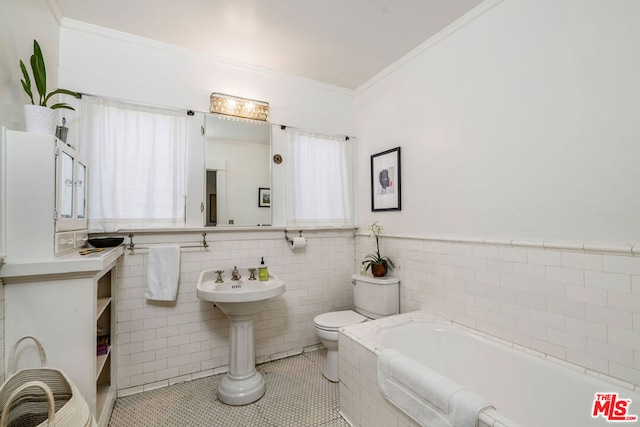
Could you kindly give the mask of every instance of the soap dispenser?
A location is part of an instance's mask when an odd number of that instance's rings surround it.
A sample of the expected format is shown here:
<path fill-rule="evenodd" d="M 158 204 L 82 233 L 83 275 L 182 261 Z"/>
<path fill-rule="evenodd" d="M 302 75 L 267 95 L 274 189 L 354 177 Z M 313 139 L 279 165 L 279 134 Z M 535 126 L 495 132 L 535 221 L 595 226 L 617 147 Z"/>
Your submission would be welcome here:
<path fill-rule="evenodd" d="M 265 263 L 263 256 L 261 259 L 260 265 L 258 269 L 258 277 L 259 281 L 267 281 L 269 278 L 268 268 Z"/>

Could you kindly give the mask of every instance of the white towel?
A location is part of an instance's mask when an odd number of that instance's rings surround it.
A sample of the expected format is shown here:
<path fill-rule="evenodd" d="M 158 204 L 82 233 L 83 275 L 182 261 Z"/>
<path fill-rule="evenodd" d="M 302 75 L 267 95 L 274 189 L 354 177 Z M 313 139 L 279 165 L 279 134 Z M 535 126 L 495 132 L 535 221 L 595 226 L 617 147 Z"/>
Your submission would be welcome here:
<path fill-rule="evenodd" d="M 392 349 L 385 349 L 378 355 L 377 372 L 378 385 L 384 397 L 421 425 L 431 427 L 475 427 L 478 413 L 483 409 L 492 405 L 465 389 L 448 378 L 411 359 Z"/>
<path fill-rule="evenodd" d="M 145 294 L 145 299 L 167 301 L 175 301 L 177 294 L 179 276 L 180 254 L 180 250 L 178 246 L 168 246 L 164 247 L 152 247 L 149 249 L 147 273 L 147 286 Z"/>

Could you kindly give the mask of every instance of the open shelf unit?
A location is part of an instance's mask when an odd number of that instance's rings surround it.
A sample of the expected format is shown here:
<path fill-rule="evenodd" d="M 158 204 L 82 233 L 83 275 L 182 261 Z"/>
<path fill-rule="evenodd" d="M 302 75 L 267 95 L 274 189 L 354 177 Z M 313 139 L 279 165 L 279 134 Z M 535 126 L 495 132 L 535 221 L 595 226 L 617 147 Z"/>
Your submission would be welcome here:
<path fill-rule="evenodd" d="M 96 379 L 96 405 L 95 414 L 98 421 L 102 419 L 108 418 L 108 413 L 105 413 L 105 409 L 110 410 L 112 404 L 110 397 L 113 393 L 112 383 L 111 360 L 112 355 L 111 348 L 111 331 L 115 330 L 114 319 L 112 315 L 113 307 L 112 295 L 116 293 L 115 282 L 115 269 L 110 269 L 96 281 L 96 313 L 95 317 L 96 327 L 96 365 L 94 378 Z M 105 342 L 108 346 L 106 353 L 98 355 L 98 344 L 104 344 Z"/>
<path fill-rule="evenodd" d="M 14 326 L 6 331 L 6 345 L 13 344 L 22 336 L 33 335 L 42 343 L 45 349 L 49 366 L 63 370 L 76 385 L 87 402 L 96 419 L 98 427 L 106 427 L 115 400 L 116 356 L 115 328 L 116 323 L 117 259 L 124 251 L 118 247 L 113 255 L 108 255 L 101 269 L 82 272 L 58 272 L 30 277 L 21 274 L 15 277 L 3 277 L 5 297 L 5 320 Z M 21 351 L 17 369 L 38 366 L 39 359 L 35 348 L 27 344 Z M 105 355 L 97 355 L 98 339 L 100 335 L 108 336 L 108 348 Z M 91 258 L 81 258 L 81 262 L 90 262 Z M 32 262 L 28 269 L 37 269 Z M 54 261 L 51 268 L 57 268 Z"/>

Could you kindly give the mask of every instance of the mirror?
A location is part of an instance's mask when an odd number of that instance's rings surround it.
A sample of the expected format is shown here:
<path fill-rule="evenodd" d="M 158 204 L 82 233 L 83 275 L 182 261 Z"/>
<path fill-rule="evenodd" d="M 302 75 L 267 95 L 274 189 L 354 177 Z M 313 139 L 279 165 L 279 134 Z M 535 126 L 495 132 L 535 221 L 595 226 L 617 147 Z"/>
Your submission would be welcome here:
<path fill-rule="evenodd" d="M 270 164 L 271 142 L 271 127 L 270 123 L 237 119 L 214 114 L 205 115 L 205 156 L 206 184 L 205 189 L 206 211 L 205 226 L 228 225 L 242 226 L 271 225 L 271 171 Z"/>

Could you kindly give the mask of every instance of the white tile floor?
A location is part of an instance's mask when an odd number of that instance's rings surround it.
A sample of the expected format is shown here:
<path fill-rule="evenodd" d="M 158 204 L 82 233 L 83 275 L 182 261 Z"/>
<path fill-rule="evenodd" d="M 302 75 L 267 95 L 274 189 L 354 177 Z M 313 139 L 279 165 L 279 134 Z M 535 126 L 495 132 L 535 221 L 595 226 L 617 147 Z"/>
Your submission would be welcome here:
<path fill-rule="evenodd" d="M 116 401 L 109 424 L 110 427 L 158 427 L 239 426 L 300 427 L 304 426 L 341 427 L 348 427 L 347 423 L 339 414 L 339 385 L 326 380 L 321 373 L 326 353 L 324 349 L 263 364 L 257 366 L 258 371 L 263 375 L 266 383 L 266 391 L 264 396 L 256 402 L 245 406 L 229 406 L 219 401 L 216 396 L 216 389 L 223 375 L 213 376 L 121 398 Z"/>

